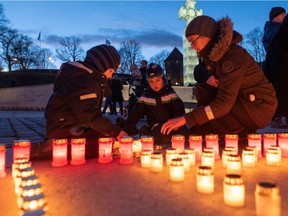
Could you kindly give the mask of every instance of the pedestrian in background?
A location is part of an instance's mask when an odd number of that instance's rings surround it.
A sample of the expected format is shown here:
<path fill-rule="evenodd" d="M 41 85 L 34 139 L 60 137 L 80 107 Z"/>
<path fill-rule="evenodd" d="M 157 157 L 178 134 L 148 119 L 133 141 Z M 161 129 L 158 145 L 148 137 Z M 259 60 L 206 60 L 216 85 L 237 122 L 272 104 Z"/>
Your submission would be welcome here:
<path fill-rule="evenodd" d="M 105 101 L 102 113 L 105 114 L 108 107 L 109 107 L 109 111 L 110 111 L 109 115 L 113 115 L 114 114 L 113 111 L 113 106 L 111 101 L 112 91 L 110 85 L 110 78 L 109 80 L 108 78 L 107 83 L 105 83 L 103 91 L 104 91 L 104 95 Z"/>
<path fill-rule="evenodd" d="M 266 56 L 266 62 L 265 66 L 264 71 L 267 77 L 272 83 L 276 91 L 276 96 L 278 100 L 278 106 L 275 114 L 274 119 L 270 124 L 271 127 L 280 128 L 287 128 L 288 114 L 288 65 L 287 67 L 288 61 L 288 16 L 287 14 L 284 20 L 279 29 L 273 38 L 270 46 Z M 282 121 L 282 116 L 285 117 L 285 122 Z"/>
<path fill-rule="evenodd" d="M 117 103 L 118 103 L 120 110 L 120 114 L 123 115 L 123 102 L 124 100 L 122 91 L 123 89 L 123 85 L 121 81 L 121 80 L 118 75 L 114 75 L 111 80 L 110 86 L 112 91 L 111 99 L 113 107 L 113 111 L 114 115 L 117 115 Z"/>

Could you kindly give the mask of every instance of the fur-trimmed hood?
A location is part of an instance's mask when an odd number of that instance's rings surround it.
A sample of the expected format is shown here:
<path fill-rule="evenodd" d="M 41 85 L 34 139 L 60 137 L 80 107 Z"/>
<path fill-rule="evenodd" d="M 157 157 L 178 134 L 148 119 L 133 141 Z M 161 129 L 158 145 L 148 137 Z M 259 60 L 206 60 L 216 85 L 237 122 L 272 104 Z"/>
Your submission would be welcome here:
<path fill-rule="evenodd" d="M 239 33 L 233 30 L 233 24 L 229 17 L 224 17 L 217 21 L 218 25 L 218 32 L 216 42 L 213 46 L 208 56 L 209 60 L 216 62 L 220 60 L 228 51 L 230 47 L 231 44 L 235 44 L 241 42 L 242 40 L 242 35 Z"/>

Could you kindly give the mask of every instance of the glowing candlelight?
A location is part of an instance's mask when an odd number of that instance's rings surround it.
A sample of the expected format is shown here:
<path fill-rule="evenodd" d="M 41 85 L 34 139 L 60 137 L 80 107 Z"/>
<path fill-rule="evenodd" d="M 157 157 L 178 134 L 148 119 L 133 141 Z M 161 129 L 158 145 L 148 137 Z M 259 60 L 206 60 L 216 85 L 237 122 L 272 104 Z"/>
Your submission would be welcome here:
<path fill-rule="evenodd" d="M 85 151 L 86 139 L 84 138 L 72 138 L 70 144 L 71 142 L 71 159 L 70 164 L 73 165 L 81 165 L 86 163 L 85 156 Z M 112 150 L 112 145 L 111 148 Z"/>
<path fill-rule="evenodd" d="M 141 167 L 144 168 L 150 168 L 151 164 L 151 154 L 152 154 L 151 150 L 145 149 L 146 150 L 142 150 L 141 155 L 140 161 L 141 163 Z"/>
<path fill-rule="evenodd" d="M 171 139 L 172 144 L 172 148 L 175 148 L 177 152 L 177 153 L 184 152 L 185 146 L 185 136 L 177 134 L 178 135 L 173 135 Z"/>
<path fill-rule="evenodd" d="M 54 139 L 52 145 L 53 149 L 52 160 L 52 166 L 55 167 L 59 167 L 66 166 L 68 163 L 67 156 L 68 140 L 66 139 Z"/>
<path fill-rule="evenodd" d="M 178 158 L 181 158 L 184 166 L 184 172 L 189 172 L 190 170 L 190 164 L 189 157 L 188 153 L 182 152 L 180 153 L 178 153 Z"/>
<path fill-rule="evenodd" d="M 152 153 L 154 150 L 154 140 L 153 136 L 144 135 L 143 137 L 142 135 L 140 139 L 142 147 L 142 151 L 145 150 L 150 150 Z"/>
<path fill-rule="evenodd" d="M 0 178 L 4 178 L 6 175 L 6 145 L 4 144 L 0 144 Z"/>
<path fill-rule="evenodd" d="M 205 151 L 205 149 L 202 153 L 201 158 L 201 165 L 204 166 L 208 166 L 212 168 L 212 170 L 214 169 L 214 165 L 215 161 L 214 156 L 214 150 L 213 152 L 209 151 Z"/>
<path fill-rule="evenodd" d="M 133 140 L 132 146 L 133 156 L 134 157 L 138 159 L 139 157 L 140 159 L 141 154 L 142 144 L 140 140 L 138 139 L 134 140 Z"/>
<path fill-rule="evenodd" d="M 99 155 L 98 162 L 101 163 L 108 163 L 112 162 L 113 158 L 112 157 L 112 150 L 113 138 L 111 137 L 102 137 L 98 139 L 99 151 Z"/>
<path fill-rule="evenodd" d="M 227 162 L 229 154 L 230 155 L 234 155 L 236 154 L 236 150 L 235 147 L 228 147 L 226 146 L 222 152 L 222 165 L 225 169 L 227 166 Z"/>
<path fill-rule="evenodd" d="M 262 158 L 262 135 L 260 134 L 248 134 L 248 146 L 251 147 L 255 147 L 256 151 L 255 153 L 256 153 L 257 158 Z"/>
<path fill-rule="evenodd" d="M 172 159 L 171 162 L 169 169 L 170 169 L 170 180 L 173 182 L 183 182 L 184 180 L 184 175 L 185 177 L 184 170 L 184 166 L 181 158 L 176 158 L 178 159 Z"/>
<path fill-rule="evenodd" d="M 279 133 L 278 136 L 278 145 L 280 146 L 282 153 L 282 157 L 288 157 L 288 133 Z"/>
<path fill-rule="evenodd" d="M 274 133 L 264 133 L 263 136 L 263 154 L 265 157 L 266 153 L 268 147 L 269 149 L 272 145 L 276 146 L 277 144 L 277 135 Z"/>
<path fill-rule="evenodd" d="M 29 186 L 20 187 L 20 193 L 17 202 L 19 208 L 21 208 L 23 204 L 23 198 L 25 197 L 29 197 L 41 194 L 42 192 L 43 194 L 43 189 L 40 183 L 37 184 Z"/>
<path fill-rule="evenodd" d="M 151 156 L 151 164 L 150 168 L 152 172 L 162 172 L 163 170 L 163 157 L 161 152 L 153 152 Z"/>
<path fill-rule="evenodd" d="M 22 178 L 20 186 L 21 185 L 22 187 L 26 186 L 29 186 L 34 185 L 39 183 L 39 178 L 37 176 L 33 175 L 31 176 L 30 176 Z"/>
<path fill-rule="evenodd" d="M 196 162 L 197 161 L 201 161 L 201 154 L 203 149 L 202 148 L 202 141 L 203 143 L 202 136 L 200 135 L 190 135 L 189 138 L 189 147 L 194 149 L 195 151 Z"/>
<path fill-rule="evenodd" d="M 237 134 L 226 134 L 225 137 L 225 146 L 227 146 L 234 147 L 236 151 L 236 154 L 238 154 L 238 141 L 239 139 Z"/>
<path fill-rule="evenodd" d="M 27 168 L 32 166 L 32 162 L 27 160 L 27 158 L 22 158 L 24 159 L 16 159 L 15 162 L 12 163 L 12 177 L 16 177 L 18 170 L 21 169 Z"/>
<path fill-rule="evenodd" d="M 30 160 L 30 154 L 31 142 L 28 140 L 14 140 L 13 147 L 13 163 L 16 159 L 17 158 L 27 158 L 27 160 Z"/>
<path fill-rule="evenodd" d="M 20 190 L 20 186 L 23 178 L 29 177 L 34 175 L 35 174 L 35 170 L 33 168 L 29 167 L 28 168 L 20 169 L 19 170 L 17 173 L 15 179 L 14 177 L 14 181 L 15 187 L 14 187 L 16 195 L 18 195 Z"/>
<path fill-rule="evenodd" d="M 216 160 L 220 159 L 219 148 L 219 144 L 218 142 L 219 138 L 218 140 L 218 135 L 213 134 L 209 134 L 205 136 L 206 146 L 207 147 L 213 148 L 215 153 L 215 158 Z"/>
<path fill-rule="evenodd" d="M 196 162 L 195 150 L 192 148 L 187 148 L 189 149 L 185 149 L 184 153 L 187 153 L 188 155 L 189 160 L 189 164 L 190 166 L 194 166 Z"/>
<path fill-rule="evenodd" d="M 229 206 L 236 207 L 241 207 L 245 205 L 245 187 L 243 183 L 243 181 L 240 175 L 227 174 L 224 179 L 223 186 L 224 203 Z"/>
<path fill-rule="evenodd" d="M 196 179 L 196 188 L 197 192 L 204 194 L 210 194 L 214 192 L 214 176 L 212 168 L 209 166 L 199 166 L 198 169 Z"/>
<path fill-rule="evenodd" d="M 267 148 L 266 155 L 266 165 L 271 166 L 280 166 L 280 161 L 281 163 L 279 152 L 277 149 L 270 147 L 271 148 Z"/>
<path fill-rule="evenodd" d="M 45 215 L 45 214 L 47 210 L 47 202 L 45 198 L 43 193 L 33 196 L 23 197 L 23 200 L 20 212 L 19 211 L 19 215 Z"/>
<path fill-rule="evenodd" d="M 178 155 L 175 148 L 167 148 L 166 151 L 166 166 L 170 166 L 171 160 L 177 158 L 178 156 Z"/>
<path fill-rule="evenodd" d="M 265 215 L 270 216 L 270 215 L 277 216 L 281 216 L 281 203 L 280 190 L 278 186 L 274 183 L 266 182 L 261 182 L 256 185 L 255 195 L 255 199 L 256 215 L 259 216 Z"/>
<path fill-rule="evenodd" d="M 247 149 L 243 149 L 242 154 L 242 163 L 243 167 L 255 167 L 256 165 L 256 159 L 257 157 L 255 155 L 255 151 L 253 149 L 249 149 L 245 148 Z"/>
<path fill-rule="evenodd" d="M 241 163 L 240 156 L 238 155 L 229 155 L 227 161 L 227 168 L 226 173 L 229 174 L 235 174 L 240 175 L 241 173 Z"/>
<path fill-rule="evenodd" d="M 120 144 L 120 158 L 119 163 L 122 164 L 132 164 L 134 163 L 133 152 L 132 146 L 133 142 L 133 138 L 129 136 L 124 136 L 119 139 Z"/>

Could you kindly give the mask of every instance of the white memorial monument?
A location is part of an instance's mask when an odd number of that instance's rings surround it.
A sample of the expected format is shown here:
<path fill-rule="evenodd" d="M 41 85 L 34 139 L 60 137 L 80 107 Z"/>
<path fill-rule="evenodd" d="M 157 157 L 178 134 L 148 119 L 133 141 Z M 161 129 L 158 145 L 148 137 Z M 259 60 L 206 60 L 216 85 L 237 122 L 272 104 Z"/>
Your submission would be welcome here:
<path fill-rule="evenodd" d="M 192 20 L 196 17 L 203 14 L 202 9 L 198 10 L 195 9 L 196 1 L 197 0 L 186 0 L 185 5 L 185 7 L 181 6 L 179 10 L 179 19 L 185 19 L 186 21 L 186 26 L 184 30 L 183 31 L 183 51 L 184 49 L 183 58 L 183 74 L 184 86 L 186 86 L 190 83 L 193 84 L 197 81 L 195 81 L 193 75 L 194 67 L 198 64 L 198 60 L 197 56 L 196 51 L 192 49 L 190 44 L 186 38 L 185 35 L 185 31 L 187 26 L 190 22 Z"/>

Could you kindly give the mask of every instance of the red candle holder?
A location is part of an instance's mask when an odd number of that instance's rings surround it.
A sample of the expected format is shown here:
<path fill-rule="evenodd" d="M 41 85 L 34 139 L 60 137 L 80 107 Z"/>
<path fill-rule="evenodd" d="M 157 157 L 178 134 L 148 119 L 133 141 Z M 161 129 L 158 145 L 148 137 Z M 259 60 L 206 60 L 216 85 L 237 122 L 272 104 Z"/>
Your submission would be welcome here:
<path fill-rule="evenodd" d="M 134 163 L 133 152 L 132 143 L 133 145 L 133 138 L 129 136 L 124 136 L 119 139 L 120 144 L 120 158 L 119 163 L 122 164 L 130 164 Z"/>
<path fill-rule="evenodd" d="M 178 154 L 179 153 L 184 152 L 185 148 L 185 137 L 184 135 L 176 134 L 177 135 L 173 135 L 171 139 L 172 144 L 172 148 L 175 148 Z"/>
<path fill-rule="evenodd" d="M 4 144 L 0 144 L 0 178 L 4 178 L 6 175 L 6 145 Z"/>
<path fill-rule="evenodd" d="M 263 136 L 263 155 L 266 156 L 266 153 L 267 149 L 271 147 L 272 146 L 276 146 L 277 144 L 277 137 L 276 133 L 264 133 Z"/>
<path fill-rule="evenodd" d="M 67 157 L 68 145 L 68 140 L 66 139 L 54 139 L 52 144 L 53 148 L 53 153 L 52 166 L 55 167 L 59 167 L 66 166 L 68 163 Z"/>
<path fill-rule="evenodd" d="M 288 133 L 279 133 L 278 136 L 278 145 L 281 149 L 282 155 L 282 157 L 288 157 Z"/>
<path fill-rule="evenodd" d="M 255 147 L 256 151 L 255 153 L 257 158 L 262 158 L 262 135 L 260 134 L 248 134 L 248 146 L 251 147 Z"/>
<path fill-rule="evenodd" d="M 225 137 L 225 146 L 234 147 L 236 150 L 236 154 L 238 154 L 238 141 L 239 139 L 237 134 L 226 134 Z"/>
<path fill-rule="evenodd" d="M 154 138 L 153 136 L 149 136 L 145 135 L 146 136 L 141 136 L 141 138 L 140 138 L 142 149 L 141 147 L 142 152 L 144 150 L 150 150 L 152 153 L 154 150 Z"/>
<path fill-rule="evenodd" d="M 219 141 L 218 135 L 212 134 L 207 134 L 206 136 L 205 134 L 206 147 L 209 147 L 214 149 L 215 156 L 215 160 L 219 160 L 220 158 L 219 149 L 219 145 L 218 141 Z"/>
<path fill-rule="evenodd" d="M 70 164 L 73 165 L 81 165 L 86 163 L 85 156 L 85 151 L 86 139 L 84 138 L 72 138 L 70 144 L 71 142 L 71 159 Z"/>
<path fill-rule="evenodd" d="M 203 149 L 202 146 L 202 141 L 203 143 L 202 136 L 200 135 L 190 135 L 189 138 L 189 148 L 193 148 L 195 151 L 196 162 L 197 161 L 201 161 L 201 154 Z"/>
<path fill-rule="evenodd" d="M 28 140 L 14 140 L 13 147 L 13 163 L 16 159 L 17 158 L 27 158 L 28 162 L 30 159 L 30 154 L 31 142 Z"/>
<path fill-rule="evenodd" d="M 113 158 L 112 157 L 112 150 L 113 138 L 111 137 L 102 137 L 98 139 L 99 151 L 99 155 L 98 162 L 101 163 L 108 163 L 112 162 Z"/>

